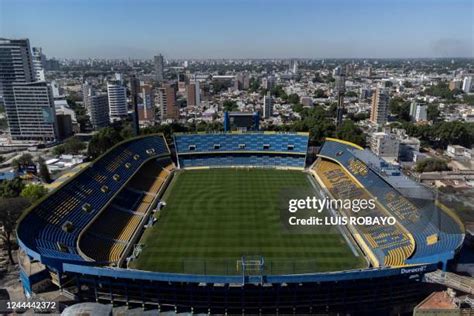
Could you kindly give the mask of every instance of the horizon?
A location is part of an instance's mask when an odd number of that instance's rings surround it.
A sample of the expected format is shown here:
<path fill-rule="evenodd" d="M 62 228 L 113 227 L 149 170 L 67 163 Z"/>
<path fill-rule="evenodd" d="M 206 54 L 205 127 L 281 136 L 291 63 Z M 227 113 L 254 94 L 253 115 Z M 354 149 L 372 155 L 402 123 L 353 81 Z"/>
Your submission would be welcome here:
<path fill-rule="evenodd" d="M 468 0 L 455 0 L 447 2 L 439 0 L 398 0 L 387 2 L 372 0 L 351 1 L 347 0 L 327 1 L 293 0 L 255 0 L 226 1 L 208 0 L 150 1 L 104 0 L 88 3 L 78 0 L 65 1 L 51 0 L 38 1 L 30 0 L 0 0 L 0 35 L 7 38 L 29 38 L 32 47 L 42 47 L 46 56 L 63 59 L 150 59 L 160 53 L 168 60 L 243 59 L 421 59 L 444 58 L 474 58 L 473 21 L 474 3 Z"/>

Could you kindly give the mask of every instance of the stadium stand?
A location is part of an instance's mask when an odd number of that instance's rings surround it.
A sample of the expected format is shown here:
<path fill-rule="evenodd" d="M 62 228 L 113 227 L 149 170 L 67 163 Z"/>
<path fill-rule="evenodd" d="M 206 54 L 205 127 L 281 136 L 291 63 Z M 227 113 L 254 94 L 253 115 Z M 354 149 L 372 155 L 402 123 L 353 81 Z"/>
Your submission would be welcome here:
<path fill-rule="evenodd" d="M 140 228 L 146 218 L 145 216 L 157 194 L 174 168 L 173 164 L 169 158 L 163 158 L 156 160 L 151 160 L 134 175 L 112 202 L 86 230 L 83 237 L 79 241 L 79 247 L 87 257 L 100 263 L 105 264 L 116 264 L 122 256 L 133 236 Z"/>
<path fill-rule="evenodd" d="M 385 225 L 367 226 L 360 225 L 353 228 L 364 241 L 359 240 L 362 248 L 374 266 L 399 266 L 404 265 L 406 259 L 411 255 L 414 250 L 415 246 L 409 234 L 403 231 L 402 227 Z M 319 159 L 315 164 L 313 168 L 319 178 L 335 199 L 363 199 L 367 200 L 371 198 L 364 188 L 357 184 L 345 170 L 338 164 L 327 160 Z M 386 216 L 386 214 L 379 206 L 368 213 L 364 212 L 362 216 Z M 343 210 L 347 216 L 357 216 L 358 214 L 354 213 L 350 210 Z"/>
<path fill-rule="evenodd" d="M 223 133 L 219 134 L 179 134 L 174 137 L 178 158 L 180 168 L 205 167 L 252 166 L 271 167 L 304 168 L 305 164 L 308 139 L 308 133 Z"/>
<path fill-rule="evenodd" d="M 441 262 L 454 255 L 453 251 L 461 245 L 463 240 L 463 226 L 456 217 L 442 209 L 433 200 L 417 201 L 404 197 L 375 171 L 354 156 L 353 151 L 364 150 L 347 142 L 327 138 L 318 155 L 336 162 L 346 170 L 372 196 L 377 197 L 378 202 L 395 217 L 400 224 L 412 235 L 415 241 L 415 252 L 405 260 L 405 264 L 419 264 L 437 260 Z M 392 253 L 396 253 L 395 249 L 391 249 Z"/>
<path fill-rule="evenodd" d="M 109 202 L 121 189 L 128 180 L 145 162 L 154 157 L 163 156 L 169 156 L 169 150 L 162 136 L 151 135 L 123 142 L 115 146 L 51 194 L 32 207 L 22 218 L 16 233 L 21 237 L 21 244 L 30 251 L 32 257 L 46 257 L 61 258 L 74 261 L 84 261 L 77 248 L 77 241 L 81 232 L 104 208 Z"/>

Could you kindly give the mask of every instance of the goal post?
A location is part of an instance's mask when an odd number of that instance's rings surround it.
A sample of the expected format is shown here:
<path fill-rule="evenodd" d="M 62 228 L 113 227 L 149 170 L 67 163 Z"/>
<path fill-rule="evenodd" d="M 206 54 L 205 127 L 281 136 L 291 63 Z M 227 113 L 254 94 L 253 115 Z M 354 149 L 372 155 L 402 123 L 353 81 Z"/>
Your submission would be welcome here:
<path fill-rule="evenodd" d="M 237 260 L 236 263 L 236 269 L 238 273 L 242 273 L 244 275 L 259 275 L 263 274 L 264 266 L 264 258 L 261 256 L 251 256 L 253 257 L 242 256 L 241 259 Z"/>

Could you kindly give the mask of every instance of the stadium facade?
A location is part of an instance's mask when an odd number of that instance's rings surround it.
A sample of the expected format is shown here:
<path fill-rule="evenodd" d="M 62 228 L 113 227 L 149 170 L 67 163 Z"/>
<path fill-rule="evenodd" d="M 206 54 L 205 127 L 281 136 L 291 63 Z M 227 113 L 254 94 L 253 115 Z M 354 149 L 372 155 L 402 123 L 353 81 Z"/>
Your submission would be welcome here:
<path fill-rule="evenodd" d="M 432 285 L 423 283 L 423 274 L 439 269 L 446 269 L 463 242 L 463 228 L 457 217 L 441 204 L 405 198 L 356 154 L 363 149 L 353 144 L 335 139 L 326 139 L 314 164 L 307 165 L 308 135 L 303 133 L 223 133 L 219 134 L 177 134 L 173 140 L 177 156 L 173 157 L 163 135 L 152 135 L 131 139 L 116 145 L 56 190 L 30 208 L 21 218 L 17 230 L 17 237 L 20 247 L 20 275 L 25 294 L 31 298 L 48 282 L 52 282 L 81 301 L 111 302 L 152 307 L 167 310 L 220 313 L 305 313 L 318 312 L 383 313 L 411 307 L 426 295 Z M 377 197 L 378 205 L 373 214 L 389 214 L 397 218 L 398 224 L 389 230 L 346 227 L 370 263 L 366 269 L 312 273 L 271 275 L 252 273 L 218 275 L 145 271 L 127 268 L 129 261 L 139 254 L 138 242 L 144 231 L 153 225 L 155 212 L 165 191 L 175 172 L 180 169 L 218 168 L 274 168 L 306 172 L 325 190 L 324 194 L 337 198 Z"/>

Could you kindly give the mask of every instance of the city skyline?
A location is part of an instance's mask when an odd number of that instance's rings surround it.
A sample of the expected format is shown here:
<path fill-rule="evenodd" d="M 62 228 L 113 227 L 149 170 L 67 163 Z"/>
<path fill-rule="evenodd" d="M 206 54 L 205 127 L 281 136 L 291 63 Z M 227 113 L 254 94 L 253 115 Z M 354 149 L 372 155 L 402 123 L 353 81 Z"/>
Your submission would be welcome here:
<path fill-rule="evenodd" d="M 235 2 L 210 0 L 200 1 L 114 1 L 102 0 L 92 4 L 74 0 L 67 3 L 53 0 L 37 1 L 24 0 L 18 1 L 0 0 L 0 32 L 2 37 L 13 38 L 29 38 L 32 46 L 42 47 L 47 57 L 68 58 L 127 58 L 150 59 L 159 52 L 167 58 L 185 59 L 226 58 L 422 58 L 445 57 L 473 57 L 473 1 L 458 0 L 448 2 L 427 0 L 382 2 L 373 0 L 353 1 L 340 0 L 334 1 L 251 1 L 243 0 Z"/>

